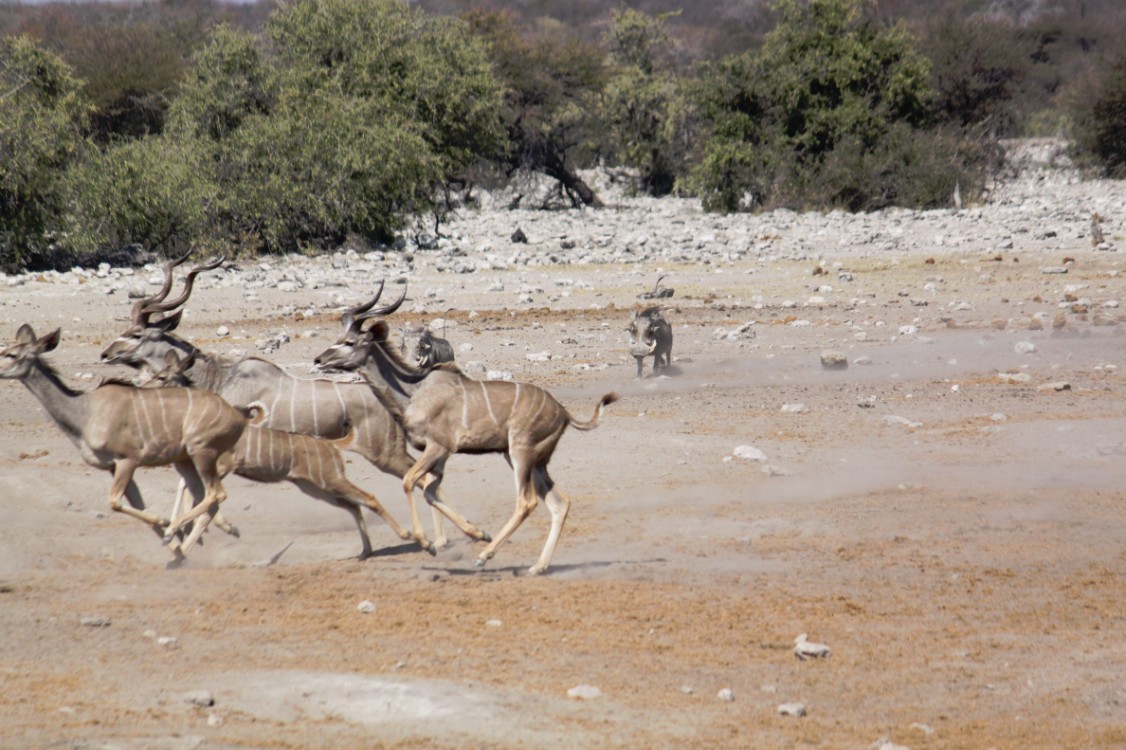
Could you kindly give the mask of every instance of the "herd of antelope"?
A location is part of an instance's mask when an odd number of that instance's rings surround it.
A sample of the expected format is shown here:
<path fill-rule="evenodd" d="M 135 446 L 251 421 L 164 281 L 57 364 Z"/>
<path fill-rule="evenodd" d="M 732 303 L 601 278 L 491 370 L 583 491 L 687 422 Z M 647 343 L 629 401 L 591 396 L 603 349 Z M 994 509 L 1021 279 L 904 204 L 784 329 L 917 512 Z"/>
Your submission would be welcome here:
<path fill-rule="evenodd" d="M 618 399 L 612 391 L 599 400 L 589 421 L 577 420 L 544 389 L 525 383 L 470 379 L 455 365 L 449 343 L 423 332 L 413 361 L 390 341 L 388 318 L 405 299 L 377 307 L 383 288 L 382 282 L 371 300 L 343 312 L 344 336 L 314 359 L 317 371 L 359 373 L 365 382 L 341 383 L 326 378 L 298 379 L 261 357 L 228 358 L 204 352 L 174 334 L 198 274 L 218 267 L 223 259 L 194 267 L 186 274 L 182 294 L 169 301 L 175 270 L 188 255 L 166 262 L 162 289 L 133 303 L 130 326 L 101 353 L 103 363 L 126 365 L 149 375 L 143 385 L 112 379 L 84 393 L 69 388 L 43 356 L 58 347 L 60 329 L 40 336 L 27 323 L 19 327 L 13 344 L 0 349 L 0 379 L 22 380 L 91 466 L 112 472 L 109 507 L 146 522 L 172 551 L 172 565 L 179 565 L 209 524 L 238 536 L 219 509 L 227 494 L 221 481 L 232 472 L 258 482 L 290 481 L 307 494 L 351 513 L 362 539 L 361 560 L 374 553 L 361 508 L 377 512 L 396 534 L 430 552 L 447 544 L 443 516 L 473 540 L 486 543 L 475 562 L 483 566 L 543 499 L 551 514 L 551 527 L 541 555 L 528 572 L 533 576 L 547 570 L 570 507 L 546 468 L 567 426 L 589 431 L 599 424 L 605 407 Z M 446 461 L 455 453 L 501 453 L 514 471 L 517 493 L 515 512 L 494 537 L 472 524 L 440 494 Z M 401 479 L 412 519 L 407 532 L 373 496 L 347 479 L 341 450 L 359 454 L 381 470 Z M 174 466 L 182 478 L 170 518 L 148 512 L 133 476 L 139 466 Z M 643 356 L 654 355 L 654 369 L 668 365 L 672 333 L 653 307 L 631 321 L 631 354 L 636 357 L 640 376 Z M 426 537 L 413 496 L 418 486 L 432 512 L 434 540 Z M 407 446 L 422 452 L 414 458 Z"/>

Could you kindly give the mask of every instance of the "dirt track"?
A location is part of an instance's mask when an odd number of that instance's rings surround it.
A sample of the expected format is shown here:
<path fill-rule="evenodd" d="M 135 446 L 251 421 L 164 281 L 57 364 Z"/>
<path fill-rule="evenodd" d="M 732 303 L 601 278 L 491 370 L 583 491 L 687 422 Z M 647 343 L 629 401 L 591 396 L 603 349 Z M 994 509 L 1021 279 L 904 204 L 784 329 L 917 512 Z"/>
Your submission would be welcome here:
<path fill-rule="evenodd" d="M 152 532 L 106 508 L 109 475 L 89 469 L 21 384 L 0 382 L 0 745 L 6 748 L 426 748 L 785 747 L 866 748 L 884 739 L 909 748 L 1106 748 L 1126 746 L 1126 505 L 1126 435 L 1122 315 L 1104 302 L 1123 297 L 1118 253 L 1096 252 L 1075 238 L 1066 277 L 1041 272 L 1063 259 L 1027 253 L 910 252 L 877 260 L 824 254 L 863 281 L 867 305 L 782 303 L 810 295 L 812 260 L 668 266 L 676 293 L 665 308 L 675 334 L 671 377 L 635 380 L 621 331 L 636 296 L 615 267 L 566 266 L 572 293 L 545 306 L 491 307 L 477 285 L 419 273 L 411 282 L 425 315 L 407 311 L 404 320 L 445 314 L 458 357 L 546 386 L 582 419 L 606 390 L 621 393 L 596 432 L 566 434 L 551 467 L 574 507 L 548 575 L 524 577 L 543 543 L 549 514 L 539 509 L 484 570 L 474 569 L 475 545 L 458 536 L 434 558 L 402 543 L 370 515 L 377 558 L 356 562 L 359 543 L 349 517 L 290 488 L 229 479 L 225 514 L 243 530 L 239 540 L 211 531 L 183 569 L 164 570 L 168 555 Z M 96 365 L 98 352 L 125 325 L 125 295 L 84 294 L 82 288 L 35 282 L 0 291 L 1 341 L 10 342 L 19 323 L 64 330 L 54 362 L 76 388 L 121 371 Z M 203 287 L 194 293 L 181 334 L 210 350 L 229 346 L 213 332 L 225 322 L 248 343 L 282 326 L 303 333 L 270 357 L 299 373 L 336 336 L 338 323 L 328 311 L 303 321 L 275 316 L 283 293 L 265 289 L 254 305 L 237 288 Z M 445 492 L 474 523 L 495 531 L 512 511 L 512 479 L 502 459 L 483 455 L 450 461 Z M 408 516 L 398 483 L 353 456 L 349 476 L 375 493 L 402 523 Z M 168 507 L 176 480 L 171 470 L 147 470 L 138 477 L 150 505 Z M 799 632 L 832 648 L 829 659 L 798 661 L 791 648 Z M 943 288 L 926 307 L 899 293 L 938 276 Z M 847 370 L 824 370 L 818 359 L 824 349 L 842 350 L 852 363 Z M 550 285 L 563 269 L 521 270 L 520 282 Z M 1088 310 L 1065 305 L 1064 284 L 1082 286 Z M 732 456 L 740 444 L 759 448 L 765 463 Z M 717 337 L 751 319 L 754 338 Z M 568 698 L 569 688 L 597 687 L 595 699 Z M 781 703 L 805 705 L 802 718 L 779 715 Z M 192 691 L 211 691 L 213 707 L 194 706 Z M 421 291 L 442 284 L 438 310 Z M 343 294 L 364 297 L 366 284 L 353 281 Z M 758 309 L 739 301 L 752 292 L 765 300 Z M 998 372 L 1027 373 L 1027 382 L 1012 382 Z M 323 303 L 311 291 L 298 307 Z"/>

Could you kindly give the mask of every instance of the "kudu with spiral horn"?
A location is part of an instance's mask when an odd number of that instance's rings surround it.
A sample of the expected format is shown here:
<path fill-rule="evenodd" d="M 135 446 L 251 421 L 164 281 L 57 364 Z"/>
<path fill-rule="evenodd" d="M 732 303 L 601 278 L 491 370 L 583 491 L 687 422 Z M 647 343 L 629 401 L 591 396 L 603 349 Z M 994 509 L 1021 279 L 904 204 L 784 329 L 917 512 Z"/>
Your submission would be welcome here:
<path fill-rule="evenodd" d="M 347 450 L 359 454 L 382 471 L 402 479 L 415 463 L 408 449 L 404 430 L 364 383 L 342 383 L 323 378 L 305 379 L 294 377 L 275 364 L 256 357 L 233 359 L 203 352 L 173 333 L 183 317 L 178 307 L 188 300 L 195 274 L 219 265 L 214 262 L 191 269 L 185 282 L 184 292 L 171 302 L 165 302 L 166 290 L 134 306 L 134 323 L 103 351 L 101 360 L 156 372 L 165 367 L 165 355 L 172 350 L 184 358 L 192 356 L 192 364 L 185 374 L 197 388 L 217 393 L 238 409 L 246 409 L 256 402 L 265 405 L 267 417 L 262 427 L 330 439 L 340 439 L 353 430 L 355 434 Z M 389 314 L 400 307 L 405 296 L 387 306 L 375 308 L 383 289 L 382 283 L 371 301 L 343 311 L 346 322 L 366 313 Z M 439 511 L 434 511 L 435 539 L 433 544 L 421 533 L 414 537 L 428 552 L 447 543 Z M 165 287 L 170 287 L 172 271 L 183 259 L 166 264 Z M 487 539 L 487 535 L 471 526 L 470 536 L 477 540 Z M 159 319 L 151 317 L 157 313 L 164 313 Z"/>

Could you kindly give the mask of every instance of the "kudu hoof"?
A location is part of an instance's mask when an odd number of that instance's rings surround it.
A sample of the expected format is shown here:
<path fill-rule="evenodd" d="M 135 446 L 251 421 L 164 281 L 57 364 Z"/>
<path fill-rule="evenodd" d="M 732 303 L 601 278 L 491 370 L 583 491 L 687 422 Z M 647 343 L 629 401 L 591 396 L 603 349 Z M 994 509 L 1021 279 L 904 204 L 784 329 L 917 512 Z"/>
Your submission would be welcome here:
<path fill-rule="evenodd" d="M 162 545 L 168 546 L 176 537 L 176 533 L 166 533 L 162 538 Z"/>
<path fill-rule="evenodd" d="M 478 558 L 477 560 L 476 558 L 474 565 L 479 568 L 484 567 L 487 561 L 484 559 Z"/>

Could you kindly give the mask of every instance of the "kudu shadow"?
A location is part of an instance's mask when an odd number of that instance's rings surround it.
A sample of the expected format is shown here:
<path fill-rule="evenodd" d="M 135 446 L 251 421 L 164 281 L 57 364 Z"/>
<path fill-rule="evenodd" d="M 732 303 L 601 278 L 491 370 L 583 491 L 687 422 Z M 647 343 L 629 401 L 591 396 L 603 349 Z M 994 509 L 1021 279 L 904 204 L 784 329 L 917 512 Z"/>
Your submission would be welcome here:
<path fill-rule="evenodd" d="M 475 564 L 468 567 L 462 566 L 423 566 L 421 570 L 452 576 L 462 577 L 475 576 L 496 579 L 512 577 L 528 577 L 528 566 L 522 565 L 477 567 Z M 650 565 L 668 563 L 667 559 L 655 558 L 648 560 L 610 560 L 565 564 L 552 564 L 539 577 L 550 577 L 554 574 L 607 568 L 628 565 Z"/>

